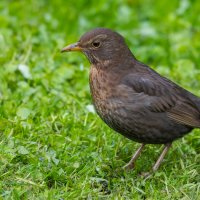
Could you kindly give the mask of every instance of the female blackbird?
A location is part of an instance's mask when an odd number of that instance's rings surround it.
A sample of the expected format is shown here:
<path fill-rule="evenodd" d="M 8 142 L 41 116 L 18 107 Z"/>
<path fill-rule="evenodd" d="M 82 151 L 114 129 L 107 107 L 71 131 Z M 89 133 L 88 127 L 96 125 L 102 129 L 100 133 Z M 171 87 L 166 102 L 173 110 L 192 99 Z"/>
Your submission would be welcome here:
<path fill-rule="evenodd" d="M 117 132 L 132 140 L 142 143 L 140 147 L 135 153 L 130 161 L 125 167 L 125 169 L 130 169 L 134 167 L 134 163 L 137 158 L 146 144 L 164 144 L 164 148 L 160 156 L 152 169 L 153 172 L 157 170 L 161 163 L 165 155 L 168 151 L 173 141 L 183 136 L 188 133 L 194 128 L 200 128 L 200 99 L 191 93 L 164 77 L 160 75 L 152 69 L 137 60 L 126 45 L 123 37 L 119 34 L 109 29 L 103 28 L 98 28 L 84 34 L 77 43 L 64 47 L 60 52 L 77 51 L 81 51 L 86 55 L 91 64 L 90 77 L 90 86 L 93 102 L 97 113 L 106 124 Z"/>

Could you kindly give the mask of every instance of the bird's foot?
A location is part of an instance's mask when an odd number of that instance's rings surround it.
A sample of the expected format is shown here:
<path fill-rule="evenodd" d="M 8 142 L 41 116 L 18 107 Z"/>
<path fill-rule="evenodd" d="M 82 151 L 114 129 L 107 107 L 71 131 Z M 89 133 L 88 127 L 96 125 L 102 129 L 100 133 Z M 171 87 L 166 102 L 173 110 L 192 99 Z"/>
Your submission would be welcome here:
<path fill-rule="evenodd" d="M 135 162 L 140 154 L 145 145 L 146 144 L 142 144 L 137 150 L 134 154 L 131 159 L 123 168 L 124 170 L 128 171 L 134 168 L 135 166 Z"/>
<path fill-rule="evenodd" d="M 152 172 L 142 172 L 140 175 L 141 177 L 145 179 L 145 180 L 150 178 L 153 174 Z"/>
<path fill-rule="evenodd" d="M 124 166 L 123 167 L 124 170 L 128 171 L 132 170 L 135 166 L 134 162 L 130 162 L 132 163 L 128 163 Z"/>

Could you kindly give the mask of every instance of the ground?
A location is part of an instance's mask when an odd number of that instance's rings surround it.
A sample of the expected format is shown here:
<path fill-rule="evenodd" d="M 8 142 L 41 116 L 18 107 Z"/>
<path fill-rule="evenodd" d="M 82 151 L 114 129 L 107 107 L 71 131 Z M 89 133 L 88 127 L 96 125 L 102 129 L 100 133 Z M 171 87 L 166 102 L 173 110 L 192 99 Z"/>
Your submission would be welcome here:
<path fill-rule="evenodd" d="M 174 81 L 198 96 L 200 96 L 200 5 L 198 1 L 178 0 L 173 1 L 137 0 L 133 2 L 128 0 L 108 2 L 104 0 L 94 1 L 86 1 L 82 0 L 72 1 L 57 0 L 53 1 L 42 0 L 38 1 L 32 0 L 23 1 L 1 0 L 0 5 L 0 124 L 0 194 L 2 199 L 124 199 L 178 199 L 191 200 L 200 199 L 200 133 L 198 129 L 194 130 L 184 138 L 174 142 L 173 147 L 164 160 L 158 172 L 148 180 L 144 180 L 139 174 L 150 169 L 157 158 L 162 148 L 160 145 L 148 145 L 139 159 L 135 169 L 129 172 L 125 172 L 120 168 L 127 163 L 139 144 L 125 138 L 107 127 L 91 109 L 91 100 L 88 83 L 89 64 L 85 57 L 79 53 L 60 54 L 60 50 L 67 44 L 75 42 L 84 32 L 97 27 L 106 27 L 114 29 L 124 36 L 131 50 L 138 59 L 149 65 L 163 75 Z"/>

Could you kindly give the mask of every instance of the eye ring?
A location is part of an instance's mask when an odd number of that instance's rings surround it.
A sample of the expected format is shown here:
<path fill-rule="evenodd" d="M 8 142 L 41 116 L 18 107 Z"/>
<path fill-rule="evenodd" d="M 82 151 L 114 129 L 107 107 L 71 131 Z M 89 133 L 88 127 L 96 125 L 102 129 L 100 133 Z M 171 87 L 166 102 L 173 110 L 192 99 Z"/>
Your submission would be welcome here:
<path fill-rule="evenodd" d="M 97 48 L 101 46 L 99 45 L 102 44 L 98 41 L 95 41 L 92 43 L 93 47 Z"/>

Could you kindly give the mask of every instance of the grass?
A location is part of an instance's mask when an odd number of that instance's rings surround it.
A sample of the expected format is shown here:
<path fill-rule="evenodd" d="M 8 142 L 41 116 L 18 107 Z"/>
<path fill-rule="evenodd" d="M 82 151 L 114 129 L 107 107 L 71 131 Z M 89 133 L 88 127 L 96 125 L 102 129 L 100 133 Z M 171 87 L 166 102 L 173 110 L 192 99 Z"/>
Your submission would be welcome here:
<path fill-rule="evenodd" d="M 143 171 L 147 171 L 155 161 L 161 150 L 161 146 L 151 145 L 147 147 L 137 163 L 136 169 L 130 172 L 125 172 L 120 169 L 130 158 L 139 145 L 127 139 L 108 128 L 88 107 L 91 103 L 88 81 L 89 64 L 83 55 L 74 53 L 62 55 L 58 51 L 67 44 L 77 41 L 81 34 L 93 28 L 101 26 L 113 28 L 126 37 L 127 42 L 137 58 L 192 92 L 200 97 L 200 15 L 200 4 L 196 1 L 183 0 L 167 1 L 144 0 L 108 2 L 103 0 L 95 1 L 66 1 L 62 0 L 50 1 L 42 0 L 38 1 L 32 0 L 23 1 L 1 0 L 0 5 L 0 136 L 0 191 L 1 199 L 146 199 L 178 199 L 191 200 L 200 199 L 200 133 L 197 129 L 182 139 L 175 142 L 172 149 L 166 157 L 159 171 L 149 179 L 145 180 L 137 175 Z"/>

